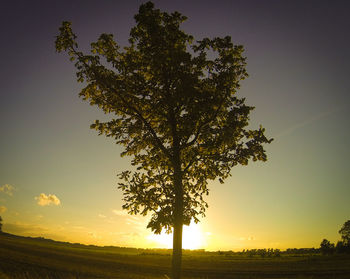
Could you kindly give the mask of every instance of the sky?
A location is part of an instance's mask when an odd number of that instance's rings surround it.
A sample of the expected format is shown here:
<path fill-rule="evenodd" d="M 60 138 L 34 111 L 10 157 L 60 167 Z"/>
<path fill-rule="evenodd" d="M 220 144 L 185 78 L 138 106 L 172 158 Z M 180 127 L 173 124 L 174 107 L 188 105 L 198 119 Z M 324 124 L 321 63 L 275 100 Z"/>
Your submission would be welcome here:
<path fill-rule="evenodd" d="M 251 116 L 251 128 L 257 128 L 261 123 L 266 129 L 266 135 L 275 139 L 266 149 L 269 161 L 234 167 L 225 183 L 211 182 L 207 214 L 198 225 L 185 228 L 184 247 L 211 250 L 238 250 L 256 248 L 318 247 L 324 237 L 334 243 L 340 239 L 338 232 L 344 222 L 350 219 L 350 178 L 349 159 L 350 125 L 349 121 L 350 105 L 349 87 L 350 37 L 349 1 L 291 0 L 205 1 L 184 1 L 154 0 L 156 8 L 169 12 L 178 11 L 189 18 L 181 28 L 198 39 L 230 35 L 234 43 L 244 45 L 249 77 L 242 84 L 239 96 L 245 97 L 248 104 L 256 107 Z M 102 112 L 79 99 L 78 94 L 83 85 L 76 83 L 75 68 L 66 55 L 55 53 L 54 41 L 62 21 L 71 21 L 80 46 L 84 50 L 103 33 L 113 33 L 118 44 L 125 46 L 139 6 L 145 1 L 96 1 L 86 0 L 66 1 L 13 0 L 2 3 L 0 22 L 0 77 L 0 212 L 5 232 L 28 236 L 39 236 L 58 240 L 89 244 L 152 248 L 157 247 L 171 247 L 171 236 L 156 237 L 146 228 L 148 217 L 131 216 L 122 211 L 122 193 L 117 187 L 117 173 L 130 168 L 130 158 L 119 158 L 123 148 L 88 127 L 96 119 L 106 119 Z"/>

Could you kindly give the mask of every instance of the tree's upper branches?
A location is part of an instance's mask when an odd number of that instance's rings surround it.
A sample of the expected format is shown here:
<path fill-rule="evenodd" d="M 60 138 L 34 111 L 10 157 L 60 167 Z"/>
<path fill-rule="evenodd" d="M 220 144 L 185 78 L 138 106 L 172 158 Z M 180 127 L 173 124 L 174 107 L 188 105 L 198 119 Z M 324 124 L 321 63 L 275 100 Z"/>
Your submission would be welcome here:
<path fill-rule="evenodd" d="M 79 82 L 85 82 L 86 86 L 79 94 L 92 105 L 96 105 L 106 113 L 112 115 L 112 119 L 104 123 L 97 120 L 91 127 L 100 133 L 113 138 L 125 147 L 122 155 L 132 156 L 132 164 L 138 167 L 139 171 L 133 174 L 129 172 L 122 173 L 120 178 L 126 182 L 119 185 L 124 192 L 125 208 L 134 213 L 146 214 L 151 211 L 153 216 L 149 225 L 155 232 L 160 232 L 161 228 L 170 229 L 172 220 L 172 210 L 174 191 L 172 182 L 176 158 L 180 159 L 184 193 L 184 216 L 187 223 L 199 214 L 204 214 L 207 205 L 203 198 L 203 194 L 208 194 L 207 181 L 219 178 L 220 182 L 228 176 L 231 168 L 238 164 L 247 164 L 250 159 L 265 161 L 266 157 L 263 145 L 272 141 L 265 137 L 263 127 L 256 130 L 248 130 L 249 115 L 253 107 L 245 106 L 245 100 L 237 97 L 236 93 L 240 86 L 240 81 L 248 76 L 245 69 L 246 59 L 243 55 L 243 47 L 232 43 L 230 37 L 210 39 L 206 38 L 193 43 L 193 37 L 180 29 L 180 25 L 186 18 L 177 12 L 170 14 L 154 9 L 154 5 L 149 2 L 140 6 L 139 13 L 135 16 L 136 26 L 131 29 L 128 47 L 120 48 L 111 34 L 102 34 L 97 41 L 91 44 L 91 54 L 84 54 L 78 50 L 78 44 L 69 22 L 63 22 L 56 40 L 57 52 L 66 51 L 77 68 L 77 78 Z"/>

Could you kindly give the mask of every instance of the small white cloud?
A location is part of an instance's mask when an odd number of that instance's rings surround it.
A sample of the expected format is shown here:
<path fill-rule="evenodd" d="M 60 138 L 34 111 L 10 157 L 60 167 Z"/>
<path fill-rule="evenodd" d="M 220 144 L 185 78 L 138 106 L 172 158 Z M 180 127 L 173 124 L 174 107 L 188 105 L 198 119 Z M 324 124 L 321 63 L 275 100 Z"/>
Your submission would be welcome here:
<path fill-rule="evenodd" d="M 0 186 L 0 192 L 2 192 L 10 196 L 13 196 L 13 191 L 16 189 L 11 185 L 7 184 L 3 184 L 5 185 Z"/>
<path fill-rule="evenodd" d="M 42 193 L 37 197 L 35 197 L 35 200 L 39 201 L 36 203 L 41 206 L 46 206 L 52 204 L 56 205 L 60 205 L 61 202 L 60 201 L 56 195 L 49 194 L 47 195 L 43 193 Z"/>
<path fill-rule="evenodd" d="M 112 211 L 115 215 L 122 216 L 128 216 L 128 213 L 126 211 L 120 210 L 112 210 Z"/>
<path fill-rule="evenodd" d="M 3 212 L 7 211 L 7 208 L 4 206 L 0 206 L 0 213 L 5 213 Z"/>
<path fill-rule="evenodd" d="M 102 214 L 98 214 L 99 219 L 100 218 L 104 218 L 102 219 L 106 218 L 106 216 Z"/>

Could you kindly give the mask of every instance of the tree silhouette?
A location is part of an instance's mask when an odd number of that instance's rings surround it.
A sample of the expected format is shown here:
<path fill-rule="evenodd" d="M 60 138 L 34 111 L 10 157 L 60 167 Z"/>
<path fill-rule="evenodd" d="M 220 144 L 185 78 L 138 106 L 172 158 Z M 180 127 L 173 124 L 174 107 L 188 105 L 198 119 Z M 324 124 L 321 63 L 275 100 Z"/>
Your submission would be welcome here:
<path fill-rule="evenodd" d="M 208 206 L 203 197 L 209 193 L 208 180 L 218 179 L 222 183 L 230 174 L 230 169 L 237 164 L 246 165 L 250 159 L 266 161 L 266 155 L 263 145 L 272 141 L 265 137 L 263 127 L 256 130 L 248 130 L 249 115 L 253 108 L 245 104 L 245 99 L 235 96 L 241 81 L 248 76 L 245 69 L 247 59 L 242 56 L 244 50 L 242 46 L 233 44 L 230 37 L 211 39 L 207 38 L 194 42 L 192 37 L 180 29 L 180 24 L 187 18 L 176 12 L 169 14 L 154 8 L 153 3 L 149 2 L 140 6 L 139 13 L 135 16 L 136 26 L 131 29 L 128 47 L 120 48 L 111 34 L 102 34 L 97 41 L 91 44 L 91 53 L 86 55 L 79 51 L 75 36 L 69 22 L 64 22 L 56 39 L 56 51 L 67 51 L 71 61 L 75 61 L 78 82 L 87 82 L 86 87 L 80 92 L 80 96 L 92 105 L 96 105 L 106 113 L 113 116 L 111 120 L 103 123 L 97 120 L 90 126 L 100 133 L 113 138 L 126 148 L 120 156 L 132 156 L 132 165 L 137 167 L 136 172 L 126 171 L 119 174 L 121 181 L 118 186 L 123 192 L 124 208 L 131 214 L 152 215 L 147 227 L 158 235 L 163 229 L 167 232 L 173 232 L 172 278 L 180 278 L 182 250 L 182 226 L 190 224 L 191 220 L 198 222 Z"/>
<path fill-rule="evenodd" d="M 334 253 L 334 251 L 335 247 L 333 243 L 330 243 L 330 241 L 326 239 L 323 239 L 323 240 L 320 245 L 320 250 L 322 254 L 327 255 Z"/>
<path fill-rule="evenodd" d="M 342 227 L 339 231 L 339 234 L 341 234 L 341 237 L 343 242 L 345 246 L 349 246 L 350 248 L 350 220 L 349 220 L 345 222 Z"/>
<path fill-rule="evenodd" d="M 2 222 L 3 220 L 1 216 L 0 217 L 0 234 L 2 231 Z"/>
<path fill-rule="evenodd" d="M 340 254 L 345 253 L 346 253 L 350 250 L 348 246 L 345 245 L 343 241 L 338 241 L 335 247 L 335 251 Z"/>

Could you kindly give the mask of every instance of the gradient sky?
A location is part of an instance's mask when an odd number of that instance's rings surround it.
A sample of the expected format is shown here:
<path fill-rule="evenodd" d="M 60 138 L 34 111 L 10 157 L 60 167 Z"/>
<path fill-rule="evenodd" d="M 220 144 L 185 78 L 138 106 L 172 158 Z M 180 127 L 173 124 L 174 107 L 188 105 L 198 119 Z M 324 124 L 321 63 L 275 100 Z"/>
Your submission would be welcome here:
<path fill-rule="evenodd" d="M 209 207 L 206 217 L 196 229 L 202 232 L 201 248 L 212 250 L 239 250 L 245 248 L 259 248 L 318 247 L 324 237 L 335 243 L 339 238 L 338 231 L 343 223 L 350 218 L 350 172 L 348 159 L 350 155 L 349 87 L 350 37 L 349 1 L 260 1 L 208 1 L 160 1 L 154 1 L 157 8 L 171 12 L 177 10 L 189 18 L 181 27 L 197 39 L 230 35 L 235 43 L 244 45 L 250 77 L 243 82 L 239 95 L 246 97 L 248 105 L 257 106 L 251 117 L 251 127 L 256 128 L 260 123 L 266 128 L 268 136 L 276 140 L 267 148 L 268 162 L 232 168 L 232 177 L 224 184 L 210 183 Z M 126 45 L 130 29 L 134 24 L 133 17 L 142 1 L 86 1 L 61 1 L 2 1 L 0 21 L 1 40 L 0 63 L 0 213 L 4 221 L 3 231 L 23 235 L 40 236 L 66 241 L 96 244 L 141 247 L 162 247 L 162 242 L 155 239 L 146 227 L 148 218 L 129 216 L 121 211 L 121 193 L 117 188 L 117 173 L 130 167 L 130 158 L 120 158 L 121 146 L 89 129 L 93 120 L 106 118 L 98 109 L 79 99 L 78 94 L 82 85 L 76 82 L 74 68 L 67 56 L 55 52 L 54 41 L 62 21 L 71 20 L 80 45 L 84 50 L 102 33 L 113 33 L 118 44 Z"/>

